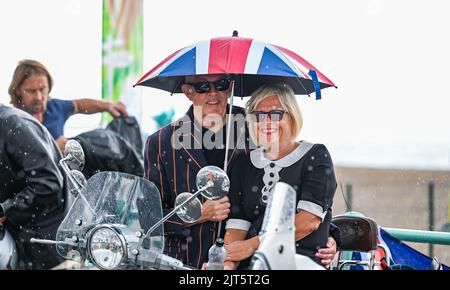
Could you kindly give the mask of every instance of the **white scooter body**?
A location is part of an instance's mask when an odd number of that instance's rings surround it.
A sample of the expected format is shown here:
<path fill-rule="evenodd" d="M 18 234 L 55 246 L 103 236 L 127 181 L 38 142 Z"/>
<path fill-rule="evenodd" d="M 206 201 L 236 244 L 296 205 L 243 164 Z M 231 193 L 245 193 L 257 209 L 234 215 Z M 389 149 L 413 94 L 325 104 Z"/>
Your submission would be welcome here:
<path fill-rule="evenodd" d="M 295 237 L 296 191 L 289 185 L 285 183 L 279 182 L 275 187 L 272 194 L 269 198 L 260 235 L 260 245 L 253 258 L 252 265 L 252 269 L 283 270 L 324 270 L 325 268 L 319 265 L 307 256 L 296 254 Z"/>

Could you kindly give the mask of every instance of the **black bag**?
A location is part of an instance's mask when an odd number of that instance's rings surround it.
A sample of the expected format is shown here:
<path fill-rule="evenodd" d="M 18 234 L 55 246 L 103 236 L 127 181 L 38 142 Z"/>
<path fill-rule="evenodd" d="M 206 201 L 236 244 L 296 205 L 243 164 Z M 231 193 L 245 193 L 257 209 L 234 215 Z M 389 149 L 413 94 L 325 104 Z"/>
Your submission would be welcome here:
<path fill-rule="evenodd" d="M 131 145 L 132 145 L 140 159 L 143 160 L 143 145 L 140 127 L 135 117 L 131 116 L 127 116 L 129 117 L 124 117 L 116 118 L 111 122 L 110 122 L 106 128 L 119 134 L 123 138 Z"/>
<path fill-rule="evenodd" d="M 140 130 L 134 117 L 127 118 L 135 121 L 128 121 L 124 118 L 115 119 L 112 124 L 106 129 L 96 129 L 81 134 L 71 139 L 77 140 L 83 148 L 85 155 L 85 165 L 82 173 L 88 178 L 101 171 L 115 171 L 127 173 L 142 177 L 144 173 L 142 153 L 142 141 L 140 135 Z M 117 129 L 119 132 L 112 131 Z"/>

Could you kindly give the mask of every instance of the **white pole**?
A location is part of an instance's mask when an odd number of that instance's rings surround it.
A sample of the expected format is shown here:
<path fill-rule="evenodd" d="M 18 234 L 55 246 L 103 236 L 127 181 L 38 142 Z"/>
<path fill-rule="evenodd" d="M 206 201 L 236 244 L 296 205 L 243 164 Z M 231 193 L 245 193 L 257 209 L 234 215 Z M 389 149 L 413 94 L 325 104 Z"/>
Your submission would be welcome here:
<path fill-rule="evenodd" d="M 223 168 L 225 173 L 227 173 L 228 159 L 228 152 L 230 145 L 230 138 L 232 123 L 231 125 L 232 116 L 232 112 L 234 96 L 234 80 L 232 83 L 232 87 L 230 99 L 230 105 L 228 115 L 228 119 L 226 124 L 227 130 L 226 140 L 225 153 L 224 168 Z"/>
<path fill-rule="evenodd" d="M 228 119 L 226 125 L 227 129 L 226 140 L 225 150 L 224 171 L 227 175 L 228 159 L 228 153 L 230 145 L 231 126 L 232 127 L 233 126 L 232 121 L 232 114 L 234 95 L 234 90 L 235 80 L 234 82 L 233 80 L 232 85 L 230 100 L 230 105 L 228 115 Z M 220 238 L 220 234 L 222 225 L 222 221 L 219 221 L 218 228 L 218 234 L 217 238 Z"/>

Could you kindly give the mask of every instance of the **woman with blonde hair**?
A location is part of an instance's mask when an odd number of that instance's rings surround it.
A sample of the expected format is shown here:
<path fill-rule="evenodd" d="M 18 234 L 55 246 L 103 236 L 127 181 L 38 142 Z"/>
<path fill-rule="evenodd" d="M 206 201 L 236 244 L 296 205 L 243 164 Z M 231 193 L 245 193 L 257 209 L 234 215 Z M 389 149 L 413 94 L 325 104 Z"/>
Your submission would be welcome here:
<path fill-rule="evenodd" d="M 258 145 L 258 149 L 253 150 L 249 155 L 240 157 L 231 170 L 231 186 L 229 196 L 231 204 L 231 211 L 226 227 L 225 241 L 227 252 L 226 268 L 235 269 L 241 261 L 247 261 L 259 247 L 259 239 L 258 234 L 261 228 L 268 197 L 276 183 L 282 181 L 291 185 L 296 190 L 297 213 L 295 219 L 296 230 L 295 235 L 297 253 L 308 256 L 320 265 L 321 259 L 317 255 L 317 249 L 326 247 L 331 221 L 331 209 L 336 183 L 332 160 L 326 147 L 321 144 L 314 144 L 304 141 L 296 141 L 302 127 L 302 116 L 292 88 L 285 84 L 264 85 L 253 93 L 246 107 L 247 120 L 251 139 Z"/>

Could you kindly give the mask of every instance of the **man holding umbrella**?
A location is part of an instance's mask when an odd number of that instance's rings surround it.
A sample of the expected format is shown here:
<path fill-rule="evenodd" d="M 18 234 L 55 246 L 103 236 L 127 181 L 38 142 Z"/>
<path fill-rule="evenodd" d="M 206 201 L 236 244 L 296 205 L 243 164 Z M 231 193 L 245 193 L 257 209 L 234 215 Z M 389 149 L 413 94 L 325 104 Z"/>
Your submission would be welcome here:
<path fill-rule="evenodd" d="M 160 191 L 164 210 L 168 212 L 173 209 L 176 196 L 180 193 L 196 191 L 196 174 L 202 168 L 208 165 L 213 165 L 223 168 L 225 156 L 225 119 L 228 99 L 231 89 L 231 81 L 226 75 L 206 75 L 187 78 L 181 89 L 192 104 L 185 116 L 179 120 L 161 129 L 149 137 L 146 144 L 145 159 L 145 172 L 146 178 L 155 183 Z M 185 224 L 178 217 L 174 216 L 165 223 L 166 241 L 165 249 L 168 254 L 181 260 L 188 265 L 199 268 L 207 261 L 208 250 L 215 240 L 218 234 L 217 222 L 227 219 L 230 209 L 230 204 L 227 196 L 219 200 L 204 200 L 201 217 L 196 224 Z M 244 132 L 235 131 L 237 137 L 228 159 L 230 165 L 238 154 L 245 154 L 249 149 L 244 145 L 237 148 L 236 143 L 244 144 Z M 235 107 L 232 113 L 238 116 L 245 122 L 243 109 Z"/>

